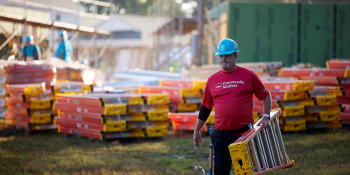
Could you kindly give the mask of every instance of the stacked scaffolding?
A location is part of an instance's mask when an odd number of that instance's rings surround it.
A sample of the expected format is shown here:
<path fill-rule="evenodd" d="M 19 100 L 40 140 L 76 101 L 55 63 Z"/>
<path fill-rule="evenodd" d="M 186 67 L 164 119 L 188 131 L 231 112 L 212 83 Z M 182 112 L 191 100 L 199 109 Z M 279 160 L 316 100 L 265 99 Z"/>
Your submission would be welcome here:
<path fill-rule="evenodd" d="M 40 83 L 45 82 L 46 88 L 48 89 L 51 87 L 51 83 L 56 76 L 56 70 L 53 66 L 47 65 L 42 65 L 32 64 L 21 62 L 14 64 L 10 64 L 6 66 L 6 71 L 8 75 L 7 83 L 10 84 L 25 84 Z"/>
<path fill-rule="evenodd" d="M 166 136 L 169 125 L 168 111 L 169 112 L 169 94 L 85 94 L 71 95 L 59 94 L 58 93 L 55 105 L 55 109 L 59 111 L 58 117 L 55 121 L 55 124 L 58 125 L 58 132 L 63 133 L 80 135 L 86 137 L 103 140 L 133 137 L 157 137 Z"/>
<path fill-rule="evenodd" d="M 53 66 L 47 65 L 41 65 L 31 64 L 19 61 L 4 61 L 1 70 L 1 97 L 1 106 L 5 105 L 8 109 L 5 113 L 5 123 L 25 129 L 29 131 L 38 130 L 54 129 L 56 127 L 52 125 L 52 117 L 54 113 L 51 108 L 53 97 L 50 91 L 44 90 L 50 87 L 50 83 L 55 79 L 55 70 Z"/>
<path fill-rule="evenodd" d="M 206 83 L 206 80 L 183 80 L 165 79 L 161 79 L 159 85 L 161 86 L 142 86 L 138 89 L 140 93 L 168 93 L 170 96 L 170 108 L 171 112 L 169 116 L 174 130 L 194 130 L 195 125 L 199 114 L 195 112 L 199 110 L 202 102 L 202 95 L 204 91 Z M 202 130 L 207 131 L 207 127 L 203 127 Z"/>
<path fill-rule="evenodd" d="M 37 84 L 11 85 L 7 85 L 6 90 L 10 97 L 6 101 L 6 105 L 8 108 L 8 113 L 7 111 L 5 117 L 11 125 L 20 128 L 22 128 L 28 131 L 57 129 L 57 126 L 53 125 L 53 121 L 55 113 L 52 109 L 52 104 L 54 96 L 50 91 L 46 91 L 46 83 L 41 83 Z"/>
<path fill-rule="evenodd" d="M 348 78 L 349 74 L 347 69 L 335 69 L 313 68 L 299 69 L 283 68 L 278 75 L 283 76 L 287 76 L 299 78 L 302 80 L 294 82 L 299 84 L 295 84 L 295 88 L 301 88 L 306 91 L 292 91 L 290 94 L 294 101 L 278 101 L 278 105 L 283 108 L 283 117 L 287 116 L 294 116 L 290 118 L 281 118 L 281 129 L 288 131 L 294 131 L 315 128 L 342 128 L 342 123 L 340 120 L 340 115 L 344 110 L 338 99 L 343 99 L 346 95 L 343 87 L 328 80 L 335 79 L 333 80 Z M 308 81 L 313 81 L 314 83 L 307 84 Z"/>

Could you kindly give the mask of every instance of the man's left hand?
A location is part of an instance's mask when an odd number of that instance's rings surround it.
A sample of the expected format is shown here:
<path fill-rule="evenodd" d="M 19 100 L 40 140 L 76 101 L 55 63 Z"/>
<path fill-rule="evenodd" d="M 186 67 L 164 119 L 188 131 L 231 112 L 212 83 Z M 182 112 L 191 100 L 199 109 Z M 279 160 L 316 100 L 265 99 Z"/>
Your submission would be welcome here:
<path fill-rule="evenodd" d="M 266 128 L 270 126 L 270 122 L 268 118 L 267 117 L 263 117 L 262 120 L 257 124 L 259 125 L 263 124 L 264 128 Z"/>

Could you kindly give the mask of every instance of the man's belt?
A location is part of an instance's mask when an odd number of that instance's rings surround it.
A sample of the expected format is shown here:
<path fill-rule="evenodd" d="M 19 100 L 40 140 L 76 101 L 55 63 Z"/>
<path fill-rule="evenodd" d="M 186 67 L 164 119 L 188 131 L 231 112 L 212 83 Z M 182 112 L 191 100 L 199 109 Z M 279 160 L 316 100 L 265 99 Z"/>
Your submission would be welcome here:
<path fill-rule="evenodd" d="M 232 135 L 241 133 L 246 131 L 250 128 L 251 124 L 247 124 L 249 125 L 245 125 L 244 127 L 238 129 L 230 130 L 225 130 L 227 131 L 216 129 L 218 128 L 214 128 L 215 131 L 219 131 L 226 132 Z"/>

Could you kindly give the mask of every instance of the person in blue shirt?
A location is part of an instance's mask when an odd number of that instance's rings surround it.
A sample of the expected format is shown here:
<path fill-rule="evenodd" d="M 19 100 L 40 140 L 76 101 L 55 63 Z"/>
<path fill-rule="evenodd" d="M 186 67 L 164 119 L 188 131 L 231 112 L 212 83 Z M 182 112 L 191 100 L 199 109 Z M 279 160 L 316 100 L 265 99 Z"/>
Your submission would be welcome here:
<path fill-rule="evenodd" d="M 25 46 L 21 49 L 21 53 L 22 53 L 21 59 L 24 59 L 24 61 L 39 60 L 41 59 L 41 53 L 40 49 L 38 45 L 34 45 L 34 39 L 32 35 L 27 35 L 25 39 Z"/>
<path fill-rule="evenodd" d="M 69 63 L 71 62 L 71 53 L 73 49 L 71 43 L 68 39 L 68 36 L 66 31 L 65 30 L 61 30 L 60 29 L 59 34 L 61 41 L 57 49 L 56 53 L 56 57 L 65 61 Z"/>

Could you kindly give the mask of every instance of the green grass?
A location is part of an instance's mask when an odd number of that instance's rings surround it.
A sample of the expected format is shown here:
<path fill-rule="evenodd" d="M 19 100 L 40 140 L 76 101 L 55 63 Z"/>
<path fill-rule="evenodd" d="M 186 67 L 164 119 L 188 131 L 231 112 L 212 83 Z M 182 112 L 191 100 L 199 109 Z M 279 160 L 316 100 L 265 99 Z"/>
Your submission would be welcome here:
<path fill-rule="evenodd" d="M 153 174 L 204 174 L 197 170 L 192 166 L 201 165 L 208 173 L 208 145 L 211 139 L 207 136 L 203 136 L 202 144 L 199 150 L 195 150 L 193 146 L 192 136 L 190 132 L 186 132 L 182 135 L 173 132 L 173 135 L 165 137 L 161 139 L 122 139 L 118 145 L 114 145 L 109 142 L 79 138 L 72 136 L 65 137 L 61 134 L 50 132 L 44 133 L 31 134 L 27 136 L 0 137 L 0 174 Z M 344 129 L 342 130 L 321 130 L 317 132 L 309 133 L 291 133 L 283 134 L 284 141 L 287 153 L 290 159 L 296 161 L 296 166 L 285 170 L 274 171 L 270 174 L 350 174 L 350 134 L 349 130 Z"/>

